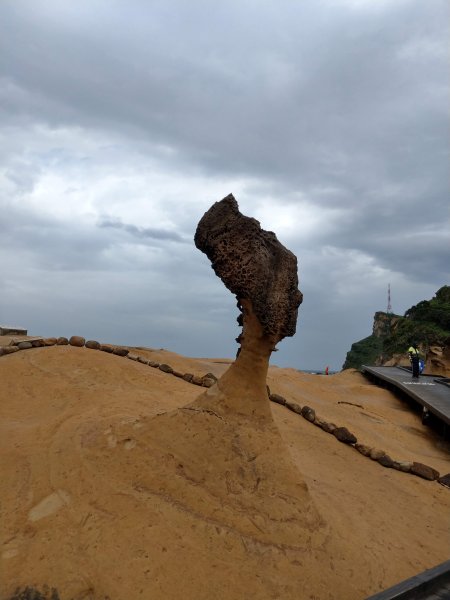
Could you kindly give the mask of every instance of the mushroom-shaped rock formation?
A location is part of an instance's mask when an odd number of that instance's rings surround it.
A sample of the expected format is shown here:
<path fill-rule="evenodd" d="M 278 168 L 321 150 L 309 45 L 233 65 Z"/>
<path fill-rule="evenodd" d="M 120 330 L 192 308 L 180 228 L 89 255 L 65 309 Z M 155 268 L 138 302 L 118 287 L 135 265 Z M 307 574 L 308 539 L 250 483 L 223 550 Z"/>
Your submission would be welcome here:
<path fill-rule="evenodd" d="M 195 236 L 195 245 L 211 259 L 213 269 L 230 291 L 236 295 L 238 307 L 242 312 L 237 321 L 244 327 L 237 340 L 241 344 L 236 361 L 216 385 L 228 397 L 224 402 L 238 412 L 272 419 L 266 391 L 266 377 L 271 353 L 282 338 L 295 335 L 298 308 L 302 300 L 302 295 L 298 288 L 297 261 L 296 256 L 280 243 L 273 232 L 263 230 L 257 220 L 241 215 L 235 198 L 230 194 L 208 210 L 199 222 Z"/>
<path fill-rule="evenodd" d="M 121 443 L 104 444 L 104 424 L 88 424 L 78 435 L 88 441 L 81 451 L 83 464 L 95 480 L 105 479 L 105 488 L 152 507 L 167 553 L 156 579 L 146 591 L 155 597 L 182 573 L 186 598 L 242 598 L 242 585 L 251 598 L 318 598 L 325 599 L 351 597 L 348 579 L 339 568 L 344 560 L 351 561 L 340 539 L 320 515 L 301 474 L 296 468 L 273 420 L 266 385 L 269 357 L 276 343 L 285 336 L 294 334 L 301 295 L 297 288 L 296 258 L 278 242 L 273 233 L 263 231 L 255 220 L 242 216 L 233 197 L 229 196 L 213 206 L 200 221 L 195 241 L 211 258 L 215 270 L 238 299 L 242 312 L 241 352 L 223 376 L 190 404 L 153 417 L 124 418 L 120 413 L 115 421 L 108 417 L 108 439 L 133 441 L 132 455 L 124 452 Z M 195 557 L 206 554 L 211 567 L 197 574 Z M 85 490 L 103 489 L 103 483 L 94 481 Z M 163 522 L 157 521 L 157 514 L 167 515 Z M 66 442 L 65 432 L 61 430 L 61 444 Z"/>
<path fill-rule="evenodd" d="M 300 474 L 293 466 L 273 420 L 266 385 L 269 358 L 275 344 L 285 336 L 294 334 L 301 295 L 297 287 L 297 262 L 295 256 L 280 244 L 273 233 L 262 230 L 256 220 L 241 215 L 232 195 L 213 205 L 200 221 L 195 237 L 195 243 L 211 257 L 214 269 L 237 296 L 242 312 L 241 350 L 236 360 L 223 376 L 189 405 L 149 420 L 138 433 L 137 446 L 144 447 L 154 459 L 152 469 L 144 474 L 139 466 L 139 478 L 146 490 L 163 488 L 166 494 L 180 506 L 216 524 L 236 531 L 257 543 L 303 551 L 305 543 L 320 546 L 326 534 L 326 527 L 309 496 L 307 487 Z M 120 431 L 120 437 L 127 436 L 127 431 Z M 247 512 L 253 516 L 249 519 L 243 516 Z"/>

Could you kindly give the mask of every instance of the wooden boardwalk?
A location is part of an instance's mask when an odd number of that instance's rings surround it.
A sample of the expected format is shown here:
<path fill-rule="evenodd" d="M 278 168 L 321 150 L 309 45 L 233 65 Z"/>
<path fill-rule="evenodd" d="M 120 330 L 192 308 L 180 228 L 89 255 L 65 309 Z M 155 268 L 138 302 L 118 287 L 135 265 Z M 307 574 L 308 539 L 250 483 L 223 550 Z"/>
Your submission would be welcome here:
<path fill-rule="evenodd" d="M 389 589 L 369 597 L 367 600 L 449 600 L 450 596 L 450 560 L 400 583 Z"/>
<path fill-rule="evenodd" d="M 450 388 L 448 384 L 448 380 L 442 377 L 430 375 L 422 375 L 417 379 L 412 379 L 411 372 L 406 369 L 398 367 L 376 367 L 363 365 L 361 369 L 363 373 L 376 381 L 387 383 L 390 386 L 398 389 L 409 396 L 416 402 L 421 405 L 447 425 L 450 425 Z"/>

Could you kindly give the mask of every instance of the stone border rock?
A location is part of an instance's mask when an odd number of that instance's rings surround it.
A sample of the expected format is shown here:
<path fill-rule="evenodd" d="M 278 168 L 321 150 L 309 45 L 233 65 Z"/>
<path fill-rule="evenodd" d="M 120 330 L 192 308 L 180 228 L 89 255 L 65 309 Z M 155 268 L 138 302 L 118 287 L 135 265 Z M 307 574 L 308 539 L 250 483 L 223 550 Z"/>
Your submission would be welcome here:
<path fill-rule="evenodd" d="M 71 336 L 70 338 L 64 337 L 58 337 L 46 338 L 38 337 L 28 340 L 11 340 L 10 345 L 6 346 L 0 346 L 0 357 L 9 354 L 38 347 L 48 347 L 56 345 L 69 345 L 73 347 L 84 347 L 88 349 L 97 350 L 123 357 L 160 370 L 165 373 L 172 375 L 194 385 L 210 388 L 217 381 L 217 377 L 213 373 L 208 373 L 202 377 L 189 373 L 182 373 L 173 369 L 169 364 L 156 362 L 139 355 L 130 352 L 130 350 L 121 346 L 117 346 L 110 344 L 103 344 L 94 340 L 86 340 L 81 336 Z"/>
<path fill-rule="evenodd" d="M 362 455 L 376 462 L 386 468 L 392 468 L 401 472 L 408 473 L 430 481 L 436 481 L 446 487 L 450 488 L 450 473 L 442 476 L 438 471 L 429 466 L 418 462 L 396 461 L 381 449 L 370 447 L 357 441 L 357 437 L 345 427 L 330 423 L 318 417 L 314 409 L 306 405 L 302 407 L 297 403 L 288 401 L 281 395 L 272 393 L 267 385 L 268 398 L 272 402 L 284 406 L 289 410 L 301 416 L 309 422 L 319 427 L 325 432 L 331 434 L 340 442 L 352 447 Z M 217 377 L 210 372 L 201 377 L 190 373 L 182 373 L 165 363 L 160 363 L 132 353 L 126 348 L 109 344 L 102 344 L 94 340 L 86 340 L 80 336 L 71 336 L 69 339 L 65 337 L 39 338 L 38 337 L 28 340 L 12 340 L 8 346 L 0 346 L 0 357 L 20 351 L 41 347 L 47 347 L 57 345 L 68 345 L 106 352 L 135 361 L 174 376 L 194 385 L 209 388 L 215 384 Z"/>
<path fill-rule="evenodd" d="M 397 461 L 391 458 L 385 451 L 359 443 L 355 435 L 349 431 L 346 427 L 340 427 L 333 423 L 326 422 L 317 416 L 314 409 L 306 405 L 302 407 L 298 404 L 287 400 L 278 394 L 272 394 L 268 388 L 269 399 L 273 402 L 286 407 L 287 409 L 300 415 L 309 422 L 319 427 L 327 433 L 331 434 L 339 441 L 355 448 L 360 454 L 371 459 L 386 468 L 390 468 L 417 476 L 430 481 L 437 481 L 446 487 L 450 487 L 450 473 L 441 477 L 439 472 L 430 466 L 417 462 Z"/>

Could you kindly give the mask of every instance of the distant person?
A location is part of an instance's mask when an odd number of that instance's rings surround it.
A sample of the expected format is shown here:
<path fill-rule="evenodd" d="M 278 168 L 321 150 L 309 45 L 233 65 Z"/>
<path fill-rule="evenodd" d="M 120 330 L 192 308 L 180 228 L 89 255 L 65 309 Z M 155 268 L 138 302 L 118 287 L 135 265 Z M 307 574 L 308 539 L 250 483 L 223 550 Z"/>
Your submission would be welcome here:
<path fill-rule="evenodd" d="M 325 375 L 328 375 L 329 373 L 329 368 L 330 367 L 326 366 L 325 371 Z"/>
<path fill-rule="evenodd" d="M 411 346 L 409 347 L 408 352 L 412 368 L 412 378 L 419 378 L 420 366 L 419 364 L 420 360 L 420 354 L 417 343 L 413 342 Z"/>

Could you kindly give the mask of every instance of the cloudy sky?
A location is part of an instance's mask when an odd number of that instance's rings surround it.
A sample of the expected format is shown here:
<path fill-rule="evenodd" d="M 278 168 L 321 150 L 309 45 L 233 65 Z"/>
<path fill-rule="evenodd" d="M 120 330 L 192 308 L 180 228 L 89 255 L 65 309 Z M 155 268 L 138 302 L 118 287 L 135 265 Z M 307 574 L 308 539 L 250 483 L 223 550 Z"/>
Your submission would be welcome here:
<path fill-rule="evenodd" d="M 32 335 L 80 335 L 101 341 L 164 348 L 191 356 L 234 357 L 238 332 L 235 299 L 214 274 L 207 259 L 192 242 L 198 221 L 212 203 L 233 192 L 244 214 L 255 217 L 298 257 L 300 288 L 304 294 L 295 337 L 282 341 L 271 363 L 303 369 L 341 368 L 351 344 L 371 333 L 374 312 L 387 308 L 387 289 L 390 282 L 393 311 L 400 314 L 450 281 L 450 239 L 448 191 L 448 40 L 449 4 L 444 0 L 79 0 L 0 0 L 0 323 L 26 327 Z"/>

